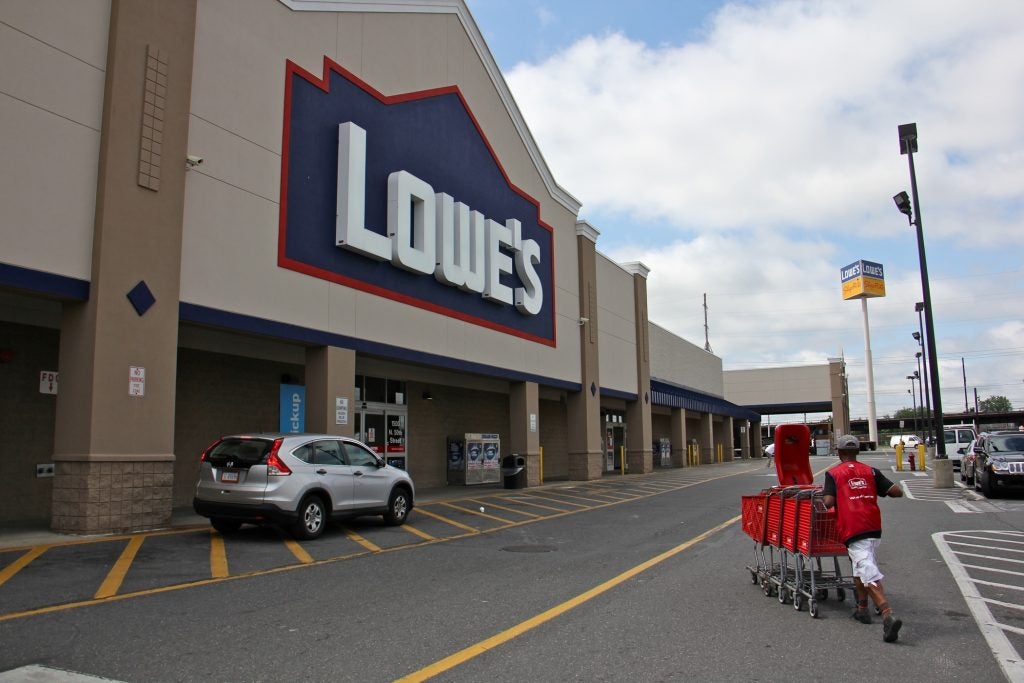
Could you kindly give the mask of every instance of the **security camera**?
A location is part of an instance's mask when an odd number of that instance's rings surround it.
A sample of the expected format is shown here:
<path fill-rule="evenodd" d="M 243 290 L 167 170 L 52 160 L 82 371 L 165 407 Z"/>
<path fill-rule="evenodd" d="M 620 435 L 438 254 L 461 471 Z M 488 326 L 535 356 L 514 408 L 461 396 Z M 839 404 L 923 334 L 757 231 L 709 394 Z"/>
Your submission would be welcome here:
<path fill-rule="evenodd" d="M 589 318 L 585 317 L 580 317 L 578 321 L 578 324 L 582 326 L 589 322 Z"/>
<path fill-rule="evenodd" d="M 186 162 L 188 166 L 193 168 L 202 164 L 204 160 L 202 157 L 194 155 L 188 155 L 186 158 Z"/>

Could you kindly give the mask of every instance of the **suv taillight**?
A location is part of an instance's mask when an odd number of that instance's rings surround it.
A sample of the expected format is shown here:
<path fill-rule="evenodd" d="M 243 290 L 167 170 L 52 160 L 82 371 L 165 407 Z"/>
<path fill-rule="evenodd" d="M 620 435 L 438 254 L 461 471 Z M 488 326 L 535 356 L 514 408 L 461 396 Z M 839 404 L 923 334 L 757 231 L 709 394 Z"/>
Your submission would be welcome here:
<path fill-rule="evenodd" d="M 278 456 L 278 452 L 283 440 L 284 439 L 278 438 L 274 442 L 267 459 L 267 472 L 268 476 L 286 476 L 291 474 L 291 471 Z"/>
<path fill-rule="evenodd" d="M 213 449 L 222 439 L 218 438 L 207 446 L 200 454 L 200 461 L 202 462 L 208 460 L 208 455 Z"/>

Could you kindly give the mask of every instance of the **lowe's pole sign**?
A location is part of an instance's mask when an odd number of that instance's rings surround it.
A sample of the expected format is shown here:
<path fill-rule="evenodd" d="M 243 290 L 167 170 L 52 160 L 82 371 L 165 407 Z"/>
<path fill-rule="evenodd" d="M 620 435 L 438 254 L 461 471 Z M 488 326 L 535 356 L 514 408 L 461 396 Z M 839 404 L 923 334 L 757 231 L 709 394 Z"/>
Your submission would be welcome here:
<path fill-rule="evenodd" d="M 885 297 L 884 270 L 882 264 L 861 260 L 842 267 L 841 272 L 842 292 L 844 300 L 877 297 Z"/>
<path fill-rule="evenodd" d="M 554 244 L 552 228 L 539 219 L 539 202 L 512 184 L 456 86 L 391 96 L 383 95 L 326 57 L 321 78 L 288 61 L 286 74 L 278 264 L 282 267 L 554 347 Z"/>

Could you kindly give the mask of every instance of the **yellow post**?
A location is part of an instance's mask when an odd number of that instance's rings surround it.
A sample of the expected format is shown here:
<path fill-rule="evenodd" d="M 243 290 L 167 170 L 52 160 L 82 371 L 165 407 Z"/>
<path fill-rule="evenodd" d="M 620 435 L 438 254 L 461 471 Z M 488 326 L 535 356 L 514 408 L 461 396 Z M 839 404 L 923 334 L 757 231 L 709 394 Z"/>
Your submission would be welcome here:
<path fill-rule="evenodd" d="M 921 471 L 926 471 L 925 459 L 926 447 L 923 443 L 917 446 L 918 453 Z"/>
<path fill-rule="evenodd" d="M 903 463 L 902 459 L 903 453 L 903 448 L 902 444 L 898 444 L 895 446 L 896 468 L 897 471 L 902 472 L 903 470 Z"/>
<path fill-rule="evenodd" d="M 539 484 L 543 486 L 543 475 L 544 471 L 543 456 L 543 447 L 539 447 Z"/>
<path fill-rule="evenodd" d="M 723 448 L 723 444 L 717 444 L 717 462 L 720 464 L 724 462 Z"/>
<path fill-rule="evenodd" d="M 625 446 L 620 446 L 620 452 L 621 472 L 623 477 L 626 472 Z"/>

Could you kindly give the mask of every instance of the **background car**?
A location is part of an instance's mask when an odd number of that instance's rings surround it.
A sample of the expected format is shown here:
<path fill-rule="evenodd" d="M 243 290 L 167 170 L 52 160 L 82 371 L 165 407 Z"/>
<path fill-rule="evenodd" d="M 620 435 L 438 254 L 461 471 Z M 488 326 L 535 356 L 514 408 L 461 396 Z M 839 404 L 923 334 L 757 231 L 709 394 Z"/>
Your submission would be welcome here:
<path fill-rule="evenodd" d="M 974 467 L 974 487 L 988 497 L 993 497 L 1006 490 L 1015 489 L 1024 490 L 1024 434 L 1016 432 L 996 432 L 979 436 L 974 449 L 975 458 Z"/>
<path fill-rule="evenodd" d="M 964 450 L 961 457 L 960 472 L 960 481 L 969 484 L 974 484 L 975 472 L 975 467 L 976 457 L 974 451 L 975 446 L 978 440 L 973 438 Z"/>
<path fill-rule="evenodd" d="M 347 437 L 319 434 L 278 434 L 229 435 L 218 439 L 203 452 L 193 503 L 195 512 L 209 518 L 213 527 L 224 534 L 236 531 L 244 523 L 270 523 L 288 527 L 297 538 L 312 539 L 319 537 L 330 519 L 363 515 L 382 515 L 388 525 L 403 525 L 414 505 L 414 484 L 406 471 L 391 466 L 362 442 Z"/>

